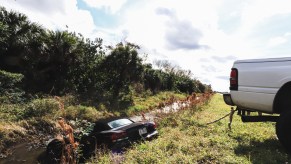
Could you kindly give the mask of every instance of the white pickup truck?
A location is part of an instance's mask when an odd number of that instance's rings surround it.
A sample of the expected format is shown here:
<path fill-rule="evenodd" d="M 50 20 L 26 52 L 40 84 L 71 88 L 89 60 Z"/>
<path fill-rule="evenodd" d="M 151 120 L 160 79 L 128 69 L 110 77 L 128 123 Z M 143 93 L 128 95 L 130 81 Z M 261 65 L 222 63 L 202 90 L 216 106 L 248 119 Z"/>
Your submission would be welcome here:
<path fill-rule="evenodd" d="M 271 121 L 276 122 L 276 133 L 278 138 L 287 151 L 291 152 L 291 58 L 286 58 L 255 59 L 251 60 L 241 60 L 235 61 L 230 74 L 230 92 L 223 95 L 225 103 L 232 106 L 237 106 L 238 113 L 241 117 L 243 122 L 254 122 Z M 250 112 L 258 112 L 258 116 L 251 115 Z M 276 115 L 264 115 L 261 113 L 276 114 L 280 114 L 280 116 Z"/>

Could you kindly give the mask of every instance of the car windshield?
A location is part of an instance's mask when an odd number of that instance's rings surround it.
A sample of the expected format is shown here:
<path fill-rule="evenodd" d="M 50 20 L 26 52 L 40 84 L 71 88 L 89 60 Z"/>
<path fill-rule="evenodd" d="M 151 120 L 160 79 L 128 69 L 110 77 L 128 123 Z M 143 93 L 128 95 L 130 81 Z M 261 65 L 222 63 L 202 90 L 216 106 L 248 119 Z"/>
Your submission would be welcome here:
<path fill-rule="evenodd" d="M 117 119 L 119 120 L 115 120 L 108 123 L 108 124 L 111 128 L 115 128 L 126 125 L 133 123 L 131 120 L 127 119 Z"/>

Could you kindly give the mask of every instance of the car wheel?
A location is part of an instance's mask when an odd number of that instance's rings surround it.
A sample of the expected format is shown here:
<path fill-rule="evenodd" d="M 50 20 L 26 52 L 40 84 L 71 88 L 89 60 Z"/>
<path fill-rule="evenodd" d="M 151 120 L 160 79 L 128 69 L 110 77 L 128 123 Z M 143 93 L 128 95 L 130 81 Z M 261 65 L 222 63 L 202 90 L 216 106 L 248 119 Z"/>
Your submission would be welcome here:
<path fill-rule="evenodd" d="M 281 113 L 279 119 L 276 124 L 276 133 L 279 140 L 285 149 L 290 153 L 291 151 L 291 132 L 290 128 L 291 124 L 291 111 L 285 111 Z"/>
<path fill-rule="evenodd" d="M 53 139 L 48 145 L 46 151 L 47 162 L 50 163 L 60 163 L 62 158 L 63 152 L 64 154 L 65 142 L 63 140 L 57 139 Z"/>

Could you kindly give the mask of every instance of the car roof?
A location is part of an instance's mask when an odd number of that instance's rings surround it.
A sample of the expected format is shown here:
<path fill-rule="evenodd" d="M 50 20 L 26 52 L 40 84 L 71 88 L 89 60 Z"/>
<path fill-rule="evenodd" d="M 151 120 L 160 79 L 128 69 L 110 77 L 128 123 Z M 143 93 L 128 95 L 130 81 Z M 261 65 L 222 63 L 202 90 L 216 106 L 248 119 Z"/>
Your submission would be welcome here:
<path fill-rule="evenodd" d="M 108 118 L 102 119 L 96 121 L 95 123 L 99 123 L 106 124 L 112 121 L 120 119 L 127 119 L 132 121 L 132 120 L 126 117 L 112 117 Z"/>
<path fill-rule="evenodd" d="M 109 122 L 120 119 L 128 119 L 132 121 L 133 122 L 132 120 L 126 117 L 110 117 L 112 118 L 107 118 L 98 120 L 96 121 L 94 127 L 94 131 L 100 131 L 113 129 L 108 125 Z"/>

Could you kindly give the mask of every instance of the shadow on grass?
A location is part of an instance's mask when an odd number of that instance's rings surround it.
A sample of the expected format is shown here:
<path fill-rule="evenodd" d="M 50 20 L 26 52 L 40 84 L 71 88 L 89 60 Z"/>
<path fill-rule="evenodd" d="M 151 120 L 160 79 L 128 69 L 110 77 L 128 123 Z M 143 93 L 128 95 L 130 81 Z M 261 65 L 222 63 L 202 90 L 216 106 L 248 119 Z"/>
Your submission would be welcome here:
<path fill-rule="evenodd" d="M 244 156 L 248 157 L 251 162 L 254 163 L 291 163 L 291 156 L 290 154 L 288 155 L 281 145 L 279 141 L 276 139 L 268 139 L 262 142 L 258 141 L 251 141 L 248 143 L 243 143 L 239 145 L 235 148 L 235 153 L 240 156 Z"/>

